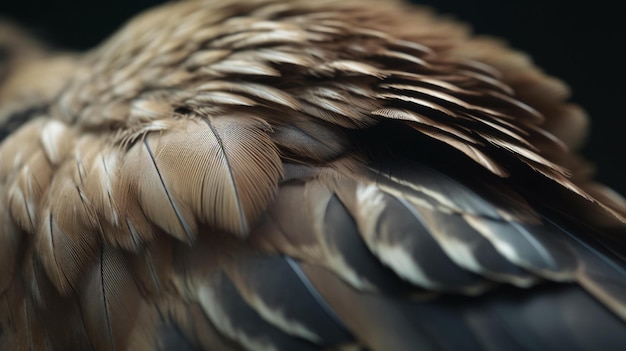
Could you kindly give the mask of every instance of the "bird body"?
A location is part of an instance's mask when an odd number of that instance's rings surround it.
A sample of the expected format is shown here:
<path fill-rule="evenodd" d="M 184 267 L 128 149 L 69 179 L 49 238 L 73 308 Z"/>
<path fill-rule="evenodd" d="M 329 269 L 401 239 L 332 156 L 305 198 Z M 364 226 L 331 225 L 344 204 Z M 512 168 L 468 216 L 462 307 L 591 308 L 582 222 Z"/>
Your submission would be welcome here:
<path fill-rule="evenodd" d="M 568 87 L 534 67 L 529 58 L 494 39 L 471 36 L 467 27 L 402 2 L 237 0 L 172 2 L 139 15 L 103 44 L 84 54 L 54 53 L 15 63 L 0 85 L 0 118 L 6 135 L 0 146 L 0 345 L 3 350 L 469 350 L 617 350 L 626 347 L 625 203 L 618 195 L 591 180 L 586 163 L 572 151 L 585 137 L 586 117 L 582 109 L 567 102 Z"/>

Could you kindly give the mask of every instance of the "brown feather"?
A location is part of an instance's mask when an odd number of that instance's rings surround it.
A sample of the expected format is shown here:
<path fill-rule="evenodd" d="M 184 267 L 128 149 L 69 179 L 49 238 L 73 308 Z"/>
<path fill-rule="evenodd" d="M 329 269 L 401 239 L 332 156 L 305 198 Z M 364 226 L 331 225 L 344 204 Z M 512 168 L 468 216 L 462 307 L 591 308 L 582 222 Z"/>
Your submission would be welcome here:
<path fill-rule="evenodd" d="M 89 268 L 96 258 L 98 244 L 100 240 L 98 233 L 98 222 L 91 206 L 83 200 L 81 192 L 76 183 L 77 173 L 75 165 L 71 163 L 66 163 L 59 172 L 50 185 L 50 189 L 43 201 L 47 203 L 41 210 L 35 238 L 36 251 L 40 258 L 53 283 L 62 293 L 67 294 L 71 291 L 77 291 L 79 283 L 85 271 Z"/>
<path fill-rule="evenodd" d="M 563 83 L 540 72 L 528 57 L 493 39 L 473 37 L 466 26 L 403 2 L 238 0 L 172 2 L 142 14 L 101 45 L 82 55 L 52 54 L 48 58 L 28 40 L 16 47 L 24 61 L 10 61 L 6 80 L 0 80 L 0 131 L 7 135 L 0 148 L 0 348 L 42 350 L 218 349 L 223 350 L 374 350 L 526 348 L 531 339 L 540 349 L 569 348 L 582 340 L 598 349 L 626 343 L 623 323 L 626 313 L 624 262 L 626 202 L 611 191 L 591 182 L 589 166 L 572 151 L 583 140 L 587 123 L 583 110 L 566 102 L 570 91 Z M 571 314 L 590 316 L 593 325 Z M 550 328 L 536 327 L 538 321 L 549 323 Z"/>
<path fill-rule="evenodd" d="M 24 292 L 11 292 L 16 295 L 12 297 L 13 299 L 7 297 L 4 303 L 12 305 L 10 313 L 13 324 L 14 322 L 13 331 L 0 345 L 9 349 L 24 349 L 42 351 L 52 350 L 52 346 L 44 329 L 38 317 L 31 301 L 25 298 Z"/>
<path fill-rule="evenodd" d="M 247 233 L 262 210 L 272 198 L 276 184 L 283 170 L 277 152 L 268 134 L 269 126 L 260 119 L 224 117 L 190 120 L 173 129 L 157 134 L 148 135 L 143 142 L 136 143 L 125 158 L 121 171 L 136 190 L 141 208 L 148 217 L 166 231 L 183 240 L 192 241 L 197 233 L 197 221 L 204 222 L 240 235 Z M 185 177 L 179 177 L 181 169 Z M 170 204 L 163 208 L 162 203 Z"/>
<path fill-rule="evenodd" d="M 80 293 L 81 297 L 80 303 L 84 318 L 85 328 L 94 346 L 99 350 L 126 349 L 128 344 L 129 337 L 132 332 L 140 324 L 136 323 L 139 305 L 139 293 L 131 274 L 127 268 L 127 262 L 121 254 L 113 249 L 101 247 L 99 252 L 94 257 L 96 261 L 91 268 L 83 289 Z"/>
<path fill-rule="evenodd" d="M 11 283 L 15 274 L 19 263 L 18 258 L 22 248 L 23 234 L 13 221 L 9 214 L 9 210 L 4 208 L 0 204 L 0 209 L 3 213 L 1 221 L 2 225 L 0 228 L 0 294 L 4 293 Z"/>

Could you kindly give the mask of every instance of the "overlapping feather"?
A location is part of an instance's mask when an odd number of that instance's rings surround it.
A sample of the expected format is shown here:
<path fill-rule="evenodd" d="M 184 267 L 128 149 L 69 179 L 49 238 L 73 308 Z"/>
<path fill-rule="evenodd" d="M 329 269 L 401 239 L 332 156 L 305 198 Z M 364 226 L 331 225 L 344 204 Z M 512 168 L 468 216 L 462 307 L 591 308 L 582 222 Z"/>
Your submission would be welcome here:
<path fill-rule="evenodd" d="M 468 38 L 463 27 L 398 3 L 252 0 L 230 3 L 193 1 L 169 4 L 140 16 L 109 41 L 81 58 L 73 72 L 63 71 L 64 89 L 39 111 L 44 115 L 28 122 L 1 142 L 0 153 L 0 347 L 18 349 L 111 349 L 335 350 L 486 349 L 507 346 L 531 349 L 575 345 L 588 349 L 625 343 L 622 323 L 626 312 L 624 263 L 602 247 L 624 239 L 608 231 L 592 234 L 604 225 L 598 219 L 614 218 L 615 232 L 624 234 L 621 199 L 589 184 L 577 158 L 567 148 L 578 144 L 585 126 L 583 112 L 563 102 L 568 89 L 536 70 L 525 57 L 489 40 Z M 534 328 L 533 322 L 544 317 L 551 307 L 554 331 L 563 344 L 545 338 L 548 331 Z M 595 316 L 598 325 L 588 326 L 583 319 L 567 319 L 570 310 Z M 67 314 L 67 326 L 54 323 L 56 315 Z M 607 332 L 604 339 L 595 338 L 587 329 Z M 565 200 L 571 207 L 553 209 Z M 589 341 L 575 339 L 584 332 Z"/>

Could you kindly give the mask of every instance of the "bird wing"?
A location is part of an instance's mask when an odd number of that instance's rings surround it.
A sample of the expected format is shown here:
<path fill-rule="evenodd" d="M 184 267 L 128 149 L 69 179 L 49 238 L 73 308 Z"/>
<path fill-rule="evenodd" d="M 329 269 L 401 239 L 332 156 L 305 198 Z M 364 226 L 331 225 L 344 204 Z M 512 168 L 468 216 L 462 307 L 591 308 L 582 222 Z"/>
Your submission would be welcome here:
<path fill-rule="evenodd" d="M 580 159 L 571 151 L 584 135 L 585 113 L 566 102 L 567 87 L 537 70 L 526 57 L 491 39 L 471 38 L 463 26 L 401 3 L 270 1 L 172 3 L 140 15 L 105 43 L 79 58 L 73 71 L 63 71 L 64 87 L 37 109 L 22 109 L 21 126 L 0 145 L 0 303 L 0 346 L 9 349 L 83 349 L 354 350 L 574 350 L 609 349 L 625 344 L 626 294 L 624 204 L 606 189 L 591 182 Z"/>

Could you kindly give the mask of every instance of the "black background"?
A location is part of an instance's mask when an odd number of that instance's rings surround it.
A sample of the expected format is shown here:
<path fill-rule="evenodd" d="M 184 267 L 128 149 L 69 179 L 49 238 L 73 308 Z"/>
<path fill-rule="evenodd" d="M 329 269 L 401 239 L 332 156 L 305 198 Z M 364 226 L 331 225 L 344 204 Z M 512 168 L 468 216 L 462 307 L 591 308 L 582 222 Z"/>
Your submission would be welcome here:
<path fill-rule="evenodd" d="M 598 165 L 597 178 L 626 195 L 626 154 L 626 114 L 623 108 L 626 104 L 626 41 L 623 12 L 617 1 L 563 2 L 566 6 L 556 2 L 525 0 L 425 0 L 416 2 L 433 7 L 439 12 L 472 24 L 475 32 L 504 38 L 514 47 L 530 54 L 536 63 L 548 73 L 564 80 L 572 87 L 573 94 L 571 100 L 585 107 L 592 119 L 590 136 L 583 153 Z M 119 0 L 99 1 L 75 0 L 52 1 L 40 0 L 36 1 L 13 2 L 3 1 L 0 5 L 0 15 L 15 19 L 35 31 L 37 35 L 58 46 L 73 49 L 87 49 L 99 43 L 129 18 L 143 9 L 163 1 L 148 0 L 128 1 Z"/>

